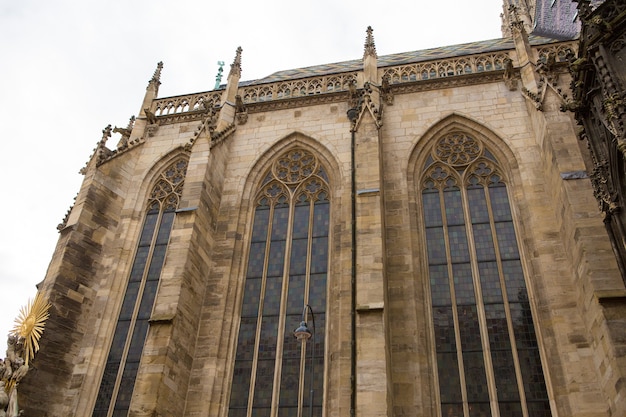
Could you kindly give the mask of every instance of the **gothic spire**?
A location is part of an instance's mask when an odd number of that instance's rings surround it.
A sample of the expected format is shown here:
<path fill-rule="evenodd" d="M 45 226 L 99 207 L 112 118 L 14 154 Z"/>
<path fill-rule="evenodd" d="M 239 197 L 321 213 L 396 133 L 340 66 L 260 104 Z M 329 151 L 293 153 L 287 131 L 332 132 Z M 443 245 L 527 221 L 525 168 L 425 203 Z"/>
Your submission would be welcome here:
<path fill-rule="evenodd" d="M 235 75 L 239 77 L 241 76 L 241 58 L 242 48 L 239 46 L 236 51 L 236 55 L 234 60 L 232 64 L 231 63 L 231 68 L 229 73 L 229 77 L 233 75 Z"/>
<path fill-rule="evenodd" d="M 148 89 L 150 86 L 154 86 L 158 87 L 161 84 L 160 81 L 161 72 L 163 67 L 163 62 L 162 61 L 158 62 L 157 67 L 153 75 L 153 76 L 149 82 Z"/>
<path fill-rule="evenodd" d="M 222 132 L 234 123 L 236 112 L 236 105 L 239 82 L 241 75 L 241 58 L 242 48 L 238 47 L 236 51 L 236 55 L 231 67 L 227 80 L 226 87 L 222 93 L 220 100 L 220 105 L 219 112 L 217 116 L 217 123 L 215 129 L 218 132 Z"/>
<path fill-rule="evenodd" d="M 376 48 L 375 45 L 373 35 L 373 30 L 371 26 L 368 26 L 367 31 L 367 35 L 364 47 L 364 58 L 369 55 L 375 58 L 377 58 Z"/>

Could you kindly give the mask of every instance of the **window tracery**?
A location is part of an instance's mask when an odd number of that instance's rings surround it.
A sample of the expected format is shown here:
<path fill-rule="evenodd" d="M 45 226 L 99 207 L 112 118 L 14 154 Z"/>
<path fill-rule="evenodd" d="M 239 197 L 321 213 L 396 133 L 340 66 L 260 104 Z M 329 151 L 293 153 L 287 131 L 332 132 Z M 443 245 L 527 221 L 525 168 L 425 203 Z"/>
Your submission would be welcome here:
<path fill-rule="evenodd" d="M 429 284 L 433 327 L 432 332 L 440 413 L 441 417 L 454 416 L 530 417 L 550 415 L 550 408 L 517 240 L 508 194 L 506 180 L 496 159 L 477 137 L 458 131 L 439 138 L 432 147 L 421 175 L 421 199 L 427 251 Z"/>
<path fill-rule="evenodd" d="M 268 171 L 257 194 L 250 242 L 241 316 L 229 406 L 229 417 L 257 416 L 286 417 L 301 415 L 308 406 L 305 396 L 310 390 L 309 374 L 312 342 L 315 380 L 313 415 L 321 417 L 324 364 L 325 322 L 330 204 L 328 178 L 318 159 L 309 151 L 297 148 L 288 151 L 277 158 Z M 307 303 L 312 307 L 316 328 L 314 336 L 305 346 L 296 341 L 292 333 L 300 321 L 303 308 Z"/>

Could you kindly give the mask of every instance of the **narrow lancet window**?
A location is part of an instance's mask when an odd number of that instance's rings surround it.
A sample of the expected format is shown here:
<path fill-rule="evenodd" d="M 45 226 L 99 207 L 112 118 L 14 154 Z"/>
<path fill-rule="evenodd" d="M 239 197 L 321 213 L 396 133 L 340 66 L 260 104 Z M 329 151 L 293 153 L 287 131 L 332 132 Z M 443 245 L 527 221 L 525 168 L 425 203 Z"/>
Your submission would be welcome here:
<path fill-rule="evenodd" d="M 528 296 L 507 188 L 507 182 L 495 157 L 475 138 L 462 132 L 453 132 L 439 139 L 433 147 L 421 177 L 421 195 L 427 248 L 437 386 L 441 416 L 487 417 L 549 417 L 551 413 Z"/>
<path fill-rule="evenodd" d="M 322 416 L 325 330 L 330 208 L 328 178 L 317 158 L 306 150 L 294 149 L 279 157 L 267 174 L 256 196 L 236 355 L 235 360 L 228 417 L 262 416 L 267 417 L 296 417 L 309 412 L 310 376 L 314 374 L 313 416 Z M 313 338 L 303 345 L 293 337 L 293 332 L 302 319 L 303 309 L 308 304 L 307 318 L 310 329 L 314 320 L 315 330 Z M 315 365 L 310 373 L 312 357 Z"/>
<path fill-rule="evenodd" d="M 149 325 L 148 321 L 152 311 L 176 210 L 179 203 L 187 167 L 187 160 L 181 158 L 169 165 L 160 175 L 151 192 L 141 233 L 110 349 L 106 363 L 92 417 L 127 417 L 145 341 Z"/>

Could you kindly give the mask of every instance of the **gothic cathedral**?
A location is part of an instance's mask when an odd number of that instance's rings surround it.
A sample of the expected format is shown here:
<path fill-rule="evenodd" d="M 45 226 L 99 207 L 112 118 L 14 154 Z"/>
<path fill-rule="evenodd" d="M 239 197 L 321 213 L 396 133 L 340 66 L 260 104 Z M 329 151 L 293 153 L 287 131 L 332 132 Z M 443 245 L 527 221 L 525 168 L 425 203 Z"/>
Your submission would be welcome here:
<path fill-rule="evenodd" d="M 40 290 L 51 301 L 50 317 L 34 367 L 20 384 L 20 405 L 28 416 L 124 417 L 620 417 L 626 415 L 626 291 L 620 252 L 626 253 L 625 240 L 607 232 L 607 216 L 619 212 L 621 194 L 603 195 L 602 164 L 575 120 L 584 113 L 585 94 L 571 92 L 576 69 L 591 65 L 577 56 L 584 42 L 575 13 L 616 37 L 616 21 L 626 15 L 625 1 L 592 2 L 505 0 L 503 38 L 418 51 L 378 56 L 372 28 L 367 28 L 362 59 L 279 72 L 262 79 L 242 82 L 242 49 L 237 49 L 226 83 L 211 91 L 160 98 L 158 92 L 163 65 L 159 62 L 137 115 L 126 128 L 107 128 L 82 173 L 85 179 L 74 204 L 59 228 L 59 242 Z M 624 152 L 617 142 L 620 179 L 624 174 Z M 626 56 L 626 36 L 622 36 L 616 57 Z M 612 117 L 606 103 L 596 109 Z"/>

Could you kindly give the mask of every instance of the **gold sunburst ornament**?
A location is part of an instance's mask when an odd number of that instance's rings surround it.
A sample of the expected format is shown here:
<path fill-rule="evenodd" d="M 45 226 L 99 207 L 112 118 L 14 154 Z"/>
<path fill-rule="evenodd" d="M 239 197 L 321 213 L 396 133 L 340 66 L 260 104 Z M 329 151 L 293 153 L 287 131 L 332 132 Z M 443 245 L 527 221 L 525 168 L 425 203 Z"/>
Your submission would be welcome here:
<path fill-rule="evenodd" d="M 15 320 L 14 328 L 9 333 L 14 336 L 23 343 L 24 353 L 24 363 L 28 366 L 30 360 L 34 358 L 35 354 L 39 349 L 39 343 L 46 321 L 49 316 L 49 311 L 50 305 L 39 292 L 38 292 L 33 300 L 29 300 L 29 303 L 21 308 L 18 316 Z"/>

